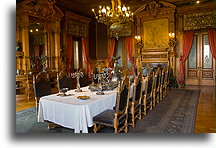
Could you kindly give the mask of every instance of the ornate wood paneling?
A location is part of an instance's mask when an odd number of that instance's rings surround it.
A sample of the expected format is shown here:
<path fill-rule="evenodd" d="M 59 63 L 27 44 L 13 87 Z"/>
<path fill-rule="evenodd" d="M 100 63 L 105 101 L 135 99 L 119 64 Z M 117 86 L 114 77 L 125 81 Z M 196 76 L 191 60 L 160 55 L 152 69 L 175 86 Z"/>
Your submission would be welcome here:
<path fill-rule="evenodd" d="M 87 37 L 88 31 L 88 24 L 85 24 L 78 22 L 70 20 L 68 20 L 68 34 L 75 35 L 73 36 L 78 36 Z"/>
<path fill-rule="evenodd" d="M 205 29 L 210 27 L 214 28 L 216 27 L 215 23 L 215 19 L 216 15 L 215 11 L 211 11 L 209 12 L 205 12 L 197 13 L 187 14 L 183 16 L 183 20 L 184 28 L 185 32 L 187 30 L 192 30 Z"/>
<path fill-rule="evenodd" d="M 163 52 L 151 51 L 153 52 L 149 51 L 150 52 L 144 51 L 146 52 L 142 52 L 142 54 L 141 61 L 145 63 L 168 63 L 169 59 L 168 61 L 169 55 L 168 57 L 168 52 Z"/>
<path fill-rule="evenodd" d="M 202 78 L 211 78 L 212 80 L 213 76 L 213 71 L 202 71 Z"/>
<path fill-rule="evenodd" d="M 197 78 L 198 77 L 197 72 L 199 71 L 195 70 L 188 70 L 187 73 L 187 77 L 190 78 Z"/>

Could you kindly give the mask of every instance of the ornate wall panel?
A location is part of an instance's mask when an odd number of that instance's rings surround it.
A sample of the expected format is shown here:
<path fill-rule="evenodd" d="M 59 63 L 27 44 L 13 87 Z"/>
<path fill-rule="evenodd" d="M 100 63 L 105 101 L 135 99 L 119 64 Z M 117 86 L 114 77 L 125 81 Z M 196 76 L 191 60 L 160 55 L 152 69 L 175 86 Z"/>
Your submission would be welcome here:
<path fill-rule="evenodd" d="M 202 71 L 202 78 L 213 78 L 213 71 Z"/>
<path fill-rule="evenodd" d="M 187 30 L 194 30 L 210 28 L 214 28 L 216 27 L 215 23 L 215 19 L 216 15 L 215 11 L 211 11 L 209 12 L 205 12 L 197 13 L 187 14 L 183 16 L 183 20 L 184 28 L 185 32 Z"/>
<path fill-rule="evenodd" d="M 197 78 L 197 70 L 188 70 L 187 73 L 187 77 L 190 78 Z"/>
<path fill-rule="evenodd" d="M 70 20 L 68 20 L 68 34 L 74 35 L 77 36 L 87 37 L 88 31 L 88 24 L 85 24 L 78 22 Z"/>

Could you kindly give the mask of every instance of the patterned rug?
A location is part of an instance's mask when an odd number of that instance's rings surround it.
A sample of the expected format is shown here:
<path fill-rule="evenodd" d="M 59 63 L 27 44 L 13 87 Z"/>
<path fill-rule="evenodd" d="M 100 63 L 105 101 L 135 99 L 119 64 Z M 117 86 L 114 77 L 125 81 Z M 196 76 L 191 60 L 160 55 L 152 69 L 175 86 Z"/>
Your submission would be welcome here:
<path fill-rule="evenodd" d="M 147 116 L 142 116 L 142 120 L 137 120 L 135 127 L 129 127 L 129 133 L 155 133 L 159 134 L 172 133 L 193 133 L 194 131 L 196 115 L 197 108 L 200 91 L 198 90 L 176 89 L 171 89 L 167 96 L 158 104 L 156 106 L 153 110 L 148 112 Z M 29 108 L 31 109 L 24 110 L 16 113 L 16 133 L 73 133 L 74 130 L 62 127 L 58 127 L 54 129 L 50 130 L 47 129 L 48 123 L 38 123 L 36 117 L 35 108 Z M 113 128 L 103 128 L 97 132 L 101 133 L 113 133 Z M 93 132 L 93 128 L 89 128 L 89 133 Z"/>

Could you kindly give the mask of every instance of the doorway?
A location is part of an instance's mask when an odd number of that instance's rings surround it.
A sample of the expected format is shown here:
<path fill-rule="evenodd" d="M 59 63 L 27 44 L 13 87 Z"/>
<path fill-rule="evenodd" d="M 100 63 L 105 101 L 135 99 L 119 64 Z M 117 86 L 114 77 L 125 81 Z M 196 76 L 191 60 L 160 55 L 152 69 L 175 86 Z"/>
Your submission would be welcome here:
<path fill-rule="evenodd" d="M 186 85 L 206 85 L 215 86 L 215 60 L 212 56 L 210 49 L 207 31 L 200 31 L 195 33 L 193 42 L 190 53 L 186 62 L 186 79 L 185 81 Z"/>

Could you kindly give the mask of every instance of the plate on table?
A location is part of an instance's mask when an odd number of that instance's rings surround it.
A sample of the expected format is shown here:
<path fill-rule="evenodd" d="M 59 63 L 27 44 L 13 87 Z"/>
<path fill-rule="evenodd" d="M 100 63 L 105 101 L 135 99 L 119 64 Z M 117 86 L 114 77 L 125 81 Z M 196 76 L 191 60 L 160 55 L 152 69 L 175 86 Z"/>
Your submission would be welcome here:
<path fill-rule="evenodd" d="M 77 98 L 81 100 L 85 100 L 90 99 L 90 96 L 77 96 Z"/>

